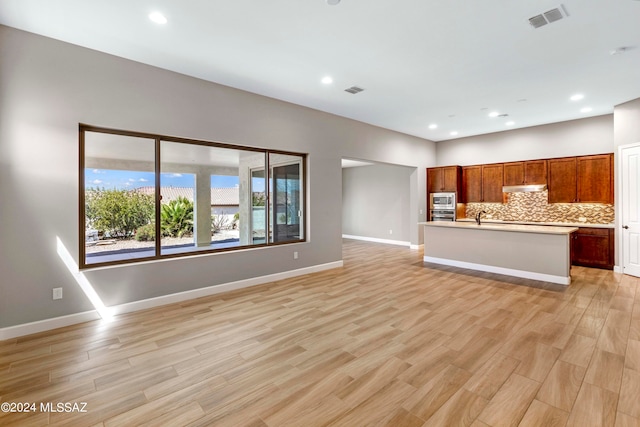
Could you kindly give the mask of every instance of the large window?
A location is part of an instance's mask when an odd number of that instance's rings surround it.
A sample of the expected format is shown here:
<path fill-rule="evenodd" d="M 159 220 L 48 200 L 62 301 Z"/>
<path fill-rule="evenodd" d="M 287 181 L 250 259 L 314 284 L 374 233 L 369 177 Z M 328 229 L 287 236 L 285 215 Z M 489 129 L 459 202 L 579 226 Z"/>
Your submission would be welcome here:
<path fill-rule="evenodd" d="M 132 132 L 118 131 L 82 125 L 80 129 L 81 267 L 131 262 L 214 251 L 225 251 L 243 248 L 304 241 L 304 168 L 306 156 L 302 154 L 260 149 Z"/>

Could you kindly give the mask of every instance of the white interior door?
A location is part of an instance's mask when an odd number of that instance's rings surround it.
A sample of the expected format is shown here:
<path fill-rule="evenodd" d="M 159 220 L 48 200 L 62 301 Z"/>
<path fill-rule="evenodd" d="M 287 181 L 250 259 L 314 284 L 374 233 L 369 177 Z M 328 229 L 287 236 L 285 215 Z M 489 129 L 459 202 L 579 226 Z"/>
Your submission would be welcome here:
<path fill-rule="evenodd" d="M 621 160 L 621 192 L 622 196 L 621 205 L 621 230 L 623 254 L 623 273 L 640 277 L 640 198 L 639 194 L 640 190 L 640 143 L 621 147 L 619 151 Z"/>

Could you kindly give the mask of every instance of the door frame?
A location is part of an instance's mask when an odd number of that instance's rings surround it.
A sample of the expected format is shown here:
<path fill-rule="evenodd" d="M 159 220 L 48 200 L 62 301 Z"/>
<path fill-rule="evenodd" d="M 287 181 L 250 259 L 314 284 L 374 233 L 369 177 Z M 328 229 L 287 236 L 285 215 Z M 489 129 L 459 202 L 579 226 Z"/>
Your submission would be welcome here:
<path fill-rule="evenodd" d="M 617 243 L 616 245 L 618 249 L 616 253 L 617 262 L 615 264 L 614 271 L 620 273 L 624 273 L 624 244 L 623 237 L 624 235 L 622 227 L 623 225 L 622 221 L 623 207 L 625 202 L 623 199 L 623 188 L 624 182 L 623 177 L 622 156 L 625 149 L 640 147 L 640 142 L 628 144 L 618 146 L 618 151 L 614 165 L 618 170 L 616 182 L 618 188 L 616 200 L 617 200 L 615 212 L 615 236 Z"/>

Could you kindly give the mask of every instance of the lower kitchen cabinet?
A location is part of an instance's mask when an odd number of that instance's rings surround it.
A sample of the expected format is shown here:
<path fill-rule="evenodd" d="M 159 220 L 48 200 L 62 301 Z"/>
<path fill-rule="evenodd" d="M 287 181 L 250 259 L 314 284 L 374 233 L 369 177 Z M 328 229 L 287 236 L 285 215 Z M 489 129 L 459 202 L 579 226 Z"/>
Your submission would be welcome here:
<path fill-rule="evenodd" d="M 572 264 L 582 266 L 609 269 L 613 269 L 614 263 L 614 230 L 606 228 L 580 228 L 571 235 L 571 256 Z"/>

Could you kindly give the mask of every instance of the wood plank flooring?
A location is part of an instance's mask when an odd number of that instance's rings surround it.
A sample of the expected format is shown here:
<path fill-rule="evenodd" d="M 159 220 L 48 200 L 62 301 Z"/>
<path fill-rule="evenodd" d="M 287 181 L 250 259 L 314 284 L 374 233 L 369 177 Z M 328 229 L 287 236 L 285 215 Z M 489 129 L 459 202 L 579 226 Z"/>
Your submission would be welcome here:
<path fill-rule="evenodd" d="M 568 287 L 422 263 L 422 252 L 395 246 L 344 240 L 344 267 L 229 293 L 119 316 L 112 322 L 95 321 L 43 333 L 0 342 L 0 402 L 86 402 L 86 412 L 0 413 L 1 426 L 77 425 L 82 426 L 327 426 L 640 426 L 640 279 L 603 270 L 573 267 L 573 283 Z"/>

